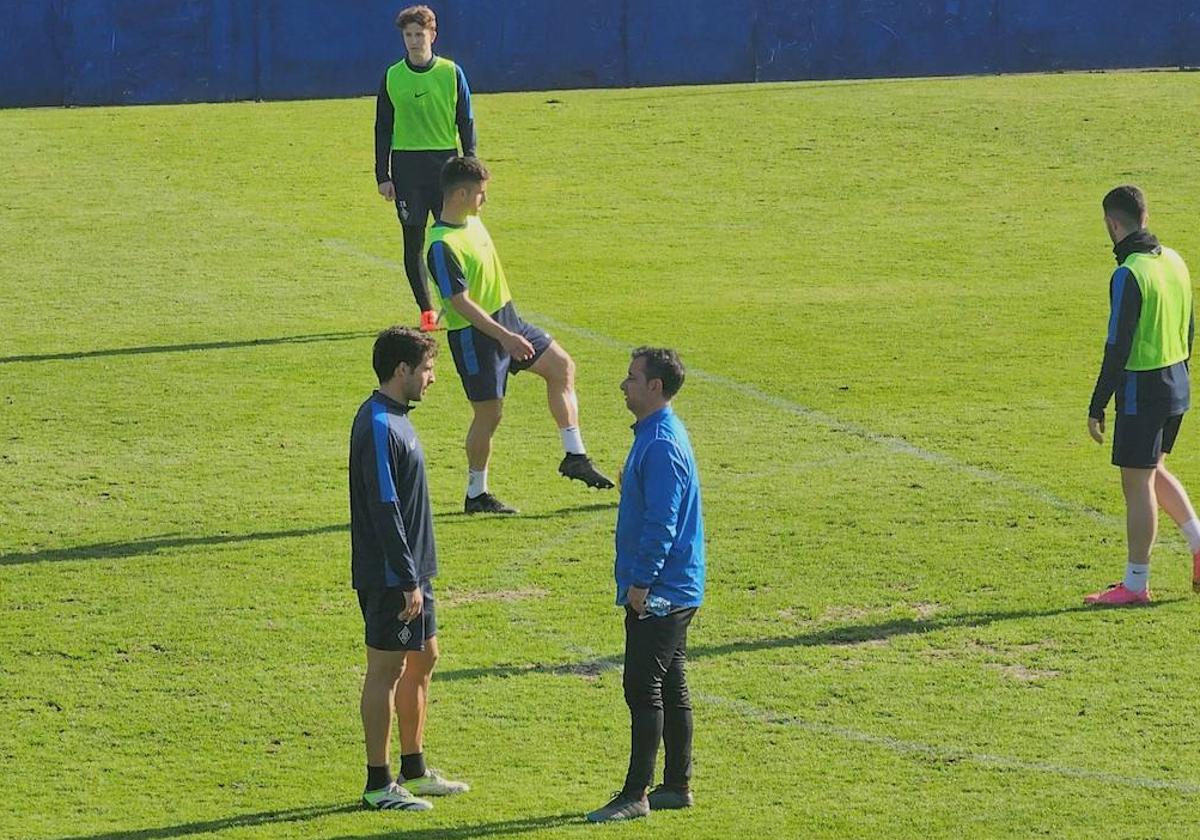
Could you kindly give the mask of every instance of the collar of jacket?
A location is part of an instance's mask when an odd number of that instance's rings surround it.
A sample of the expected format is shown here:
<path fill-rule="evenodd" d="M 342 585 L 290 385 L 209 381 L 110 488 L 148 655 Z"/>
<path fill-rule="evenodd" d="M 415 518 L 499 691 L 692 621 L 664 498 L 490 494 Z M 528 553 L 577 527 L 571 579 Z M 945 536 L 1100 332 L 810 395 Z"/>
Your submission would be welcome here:
<path fill-rule="evenodd" d="M 1156 254 L 1161 253 L 1162 248 L 1156 237 L 1149 231 L 1143 228 L 1128 235 L 1114 246 L 1113 251 L 1119 266 L 1133 253 L 1149 253 Z"/>

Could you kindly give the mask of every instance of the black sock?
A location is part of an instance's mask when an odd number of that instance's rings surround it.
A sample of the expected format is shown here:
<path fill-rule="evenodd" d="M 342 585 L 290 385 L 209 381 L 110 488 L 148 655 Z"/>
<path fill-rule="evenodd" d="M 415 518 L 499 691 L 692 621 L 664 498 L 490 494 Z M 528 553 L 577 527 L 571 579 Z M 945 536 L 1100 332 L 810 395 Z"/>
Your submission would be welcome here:
<path fill-rule="evenodd" d="M 393 779 L 388 765 L 378 766 L 367 765 L 367 777 L 366 790 L 371 791 L 385 788 L 392 783 Z"/>
<path fill-rule="evenodd" d="M 414 779 L 424 776 L 426 772 L 426 767 L 423 752 L 420 752 L 401 756 L 400 774 L 403 779 Z"/>

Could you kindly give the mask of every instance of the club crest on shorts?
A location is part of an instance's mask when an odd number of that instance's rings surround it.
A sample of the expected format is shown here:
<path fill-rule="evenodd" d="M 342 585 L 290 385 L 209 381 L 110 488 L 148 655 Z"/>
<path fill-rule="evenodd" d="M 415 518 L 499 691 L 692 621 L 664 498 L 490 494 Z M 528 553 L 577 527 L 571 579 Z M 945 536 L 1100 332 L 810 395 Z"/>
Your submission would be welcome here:
<path fill-rule="evenodd" d="M 397 637 L 401 644 L 408 644 L 412 636 L 411 628 L 407 625 L 402 626 Z"/>

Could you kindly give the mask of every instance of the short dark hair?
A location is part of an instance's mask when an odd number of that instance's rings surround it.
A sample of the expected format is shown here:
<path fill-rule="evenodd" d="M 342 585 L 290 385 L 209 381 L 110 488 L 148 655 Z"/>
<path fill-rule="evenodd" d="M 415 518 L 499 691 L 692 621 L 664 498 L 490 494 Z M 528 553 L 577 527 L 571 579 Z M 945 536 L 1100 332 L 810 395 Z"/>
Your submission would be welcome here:
<path fill-rule="evenodd" d="M 643 346 L 632 351 L 631 357 L 634 361 L 639 358 L 644 359 L 647 382 L 652 379 L 661 379 L 664 397 L 669 400 L 682 388 L 685 377 L 685 368 L 676 351 L 670 348 L 658 348 Z"/>
<path fill-rule="evenodd" d="M 448 159 L 441 169 L 440 182 L 443 193 L 447 193 L 464 184 L 476 184 L 485 182 L 490 179 L 490 173 L 482 161 L 475 157 L 459 156 Z"/>
<path fill-rule="evenodd" d="M 392 378 L 398 365 L 403 362 L 415 369 L 426 359 L 437 355 L 437 343 L 433 338 L 414 329 L 397 325 L 385 329 L 378 334 L 373 349 L 373 366 L 380 384 Z"/>
<path fill-rule="evenodd" d="M 437 31 L 436 15 L 428 5 L 414 5 L 405 8 L 398 13 L 396 20 L 396 27 L 402 30 L 410 23 L 416 23 L 424 29 Z"/>
<path fill-rule="evenodd" d="M 1126 227 L 1140 228 L 1147 213 L 1145 196 L 1137 186 L 1127 184 L 1116 187 L 1107 193 L 1104 198 L 1102 204 L 1106 216 L 1110 216 L 1124 223 Z"/>

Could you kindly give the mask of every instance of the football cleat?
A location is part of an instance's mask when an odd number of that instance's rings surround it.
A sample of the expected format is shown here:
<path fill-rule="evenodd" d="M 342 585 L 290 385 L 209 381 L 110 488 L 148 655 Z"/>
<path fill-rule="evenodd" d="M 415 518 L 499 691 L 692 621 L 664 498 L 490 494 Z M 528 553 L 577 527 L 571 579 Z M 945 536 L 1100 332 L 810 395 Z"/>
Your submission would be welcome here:
<path fill-rule="evenodd" d="M 599 472 L 588 457 L 582 454 L 566 454 L 558 468 L 558 472 L 569 479 L 580 480 L 590 487 L 598 489 L 611 489 L 614 485 L 611 479 Z"/>
<path fill-rule="evenodd" d="M 450 780 L 443 776 L 440 771 L 432 768 L 427 768 L 426 775 L 412 779 L 403 779 L 403 786 L 408 789 L 416 796 L 446 796 L 463 793 L 470 791 L 470 786 L 464 782 Z"/>
<path fill-rule="evenodd" d="M 511 507 L 501 501 L 490 493 L 485 492 L 475 497 L 465 497 L 464 512 L 468 514 L 484 513 L 501 514 L 518 514 L 517 509 Z"/>
<path fill-rule="evenodd" d="M 694 797 L 690 789 L 686 788 L 671 787 L 664 784 L 656 787 L 646 796 L 651 810 L 668 810 L 688 808 L 694 806 Z"/>
<path fill-rule="evenodd" d="M 628 795 L 619 791 L 610 801 L 600 808 L 586 814 L 586 820 L 593 823 L 624 820 L 647 816 L 650 812 L 650 806 L 645 794 L 638 798 Z"/>
<path fill-rule="evenodd" d="M 1149 604 L 1151 600 L 1149 588 L 1143 592 L 1135 592 L 1126 588 L 1122 582 L 1111 585 L 1104 590 L 1085 596 L 1084 603 L 1089 605 L 1112 606 L 1137 606 Z"/>
<path fill-rule="evenodd" d="M 384 788 L 363 792 L 362 801 L 364 807 L 377 810 L 398 810 L 427 811 L 433 808 L 432 803 L 417 797 L 400 784 L 394 782 Z"/>

